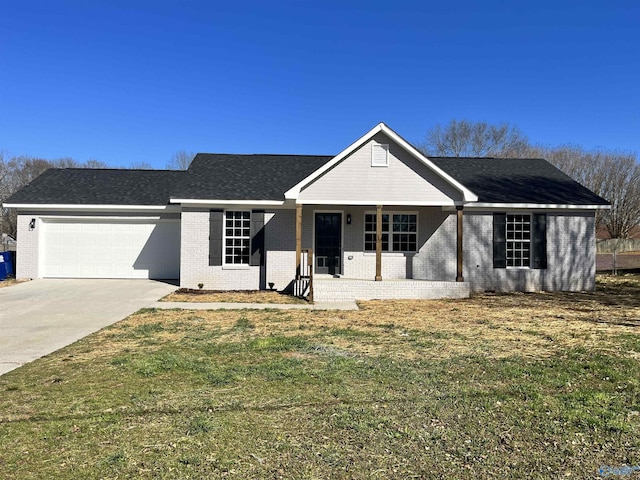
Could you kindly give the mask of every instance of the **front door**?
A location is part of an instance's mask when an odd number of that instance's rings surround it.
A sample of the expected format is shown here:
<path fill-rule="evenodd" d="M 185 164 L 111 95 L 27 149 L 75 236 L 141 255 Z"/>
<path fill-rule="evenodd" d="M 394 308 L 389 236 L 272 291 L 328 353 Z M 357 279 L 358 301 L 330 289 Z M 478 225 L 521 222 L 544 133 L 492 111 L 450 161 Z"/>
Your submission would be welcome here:
<path fill-rule="evenodd" d="M 342 213 L 315 213 L 315 267 L 316 273 L 336 275 L 341 273 L 341 243 Z"/>

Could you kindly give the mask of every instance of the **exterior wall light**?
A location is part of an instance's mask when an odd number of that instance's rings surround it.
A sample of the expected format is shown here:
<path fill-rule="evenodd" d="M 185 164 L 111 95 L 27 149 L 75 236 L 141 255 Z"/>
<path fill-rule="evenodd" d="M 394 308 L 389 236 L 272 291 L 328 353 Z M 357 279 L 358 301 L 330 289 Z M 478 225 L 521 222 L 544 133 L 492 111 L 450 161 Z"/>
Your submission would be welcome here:
<path fill-rule="evenodd" d="M 347 214 L 346 217 L 346 222 L 349 226 L 351 224 L 352 220 L 351 214 Z"/>
<path fill-rule="evenodd" d="M 32 218 L 29 223 L 29 230 L 34 230 L 35 228 L 36 223 L 36 219 L 34 218 Z"/>

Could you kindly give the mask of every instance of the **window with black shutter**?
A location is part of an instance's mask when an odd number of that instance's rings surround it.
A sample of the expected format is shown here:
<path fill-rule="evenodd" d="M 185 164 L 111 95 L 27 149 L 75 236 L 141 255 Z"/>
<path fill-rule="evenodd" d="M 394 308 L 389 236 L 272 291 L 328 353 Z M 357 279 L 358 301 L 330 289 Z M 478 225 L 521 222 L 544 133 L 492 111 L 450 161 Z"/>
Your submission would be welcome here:
<path fill-rule="evenodd" d="M 494 268 L 526 268 L 543 269 L 547 268 L 546 223 L 546 214 L 502 213 L 494 213 L 493 218 L 493 260 Z"/>

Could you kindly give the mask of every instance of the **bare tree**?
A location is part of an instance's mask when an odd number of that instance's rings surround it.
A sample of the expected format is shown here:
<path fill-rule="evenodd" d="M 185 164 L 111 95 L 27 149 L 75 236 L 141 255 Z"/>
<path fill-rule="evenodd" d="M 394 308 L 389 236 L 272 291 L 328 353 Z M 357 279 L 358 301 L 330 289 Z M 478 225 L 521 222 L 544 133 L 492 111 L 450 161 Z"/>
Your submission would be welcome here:
<path fill-rule="evenodd" d="M 0 203 L 2 203 L 11 195 L 23 186 L 29 183 L 46 170 L 53 167 L 60 168 L 102 168 L 107 166 L 104 163 L 93 159 L 85 162 L 79 162 L 71 158 L 66 157 L 54 160 L 48 160 L 40 158 L 28 156 L 10 156 L 4 152 L 0 152 Z M 7 233 L 15 238 L 17 231 L 16 214 L 14 210 L 2 207 L 0 210 L 0 233 Z"/>
<path fill-rule="evenodd" d="M 573 145 L 563 145 L 555 147 L 536 146 L 529 149 L 528 156 L 534 156 L 544 158 L 577 181 L 611 203 L 611 210 L 598 211 L 597 218 L 598 227 L 606 232 L 611 238 L 628 238 L 633 227 L 640 223 L 640 166 L 636 154 L 602 149 L 588 151 L 581 147 Z"/>
<path fill-rule="evenodd" d="M 154 169 L 152 165 L 146 162 L 142 161 L 138 161 L 136 162 L 132 162 L 130 166 L 128 167 L 124 167 L 122 168 L 127 168 L 139 170 L 149 170 Z"/>
<path fill-rule="evenodd" d="M 0 236 L 4 233 L 9 232 L 10 228 L 8 224 L 8 210 L 1 205 L 4 201 L 11 194 L 9 184 L 9 177 L 10 173 L 5 158 L 7 156 L 4 151 L 0 151 Z"/>
<path fill-rule="evenodd" d="M 188 169 L 195 155 L 194 153 L 183 150 L 175 152 L 167 163 L 166 168 L 170 170 L 184 170 Z"/>
<path fill-rule="evenodd" d="M 529 144 L 527 138 L 518 128 L 505 123 L 494 125 L 483 122 L 474 122 L 466 120 L 459 121 L 454 119 L 444 126 L 437 124 L 426 132 L 425 141 L 417 146 L 424 154 L 434 156 L 475 157 L 512 155 L 528 148 Z"/>
<path fill-rule="evenodd" d="M 25 156 L 12 157 L 8 158 L 4 155 L 1 157 L 2 165 L 0 168 L 0 203 L 3 203 L 7 198 L 21 187 L 25 185 L 34 179 L 45 170 L 51 167 L 51 162 L 43 159 Z M 0 208 L 0 233 L 7 233 L 12 236 L 16 237 L 17 222 L 15 211 L 4 207 Z"/>
<path fill-rule="evenodd" d="M 607 154 L 600 155 L 597 161 L 593 179 L 586 182 L 586 185 L 611 203 L 611 209 L 603 212 L 599 219 L 600 226 L 605 229 L 611 238 L 628 238 L 632 228 L 640 223 L 640 166 L 633 155 Z"/>
<path fill-rule="evenodd" d="M 101 169 L 110 167 L 106 164 L 107 163 L 94 159 L 88 159 L 88 160 L 83 163 L 85 164 L 82 164 L 82 168 L 96 169 Z"/>

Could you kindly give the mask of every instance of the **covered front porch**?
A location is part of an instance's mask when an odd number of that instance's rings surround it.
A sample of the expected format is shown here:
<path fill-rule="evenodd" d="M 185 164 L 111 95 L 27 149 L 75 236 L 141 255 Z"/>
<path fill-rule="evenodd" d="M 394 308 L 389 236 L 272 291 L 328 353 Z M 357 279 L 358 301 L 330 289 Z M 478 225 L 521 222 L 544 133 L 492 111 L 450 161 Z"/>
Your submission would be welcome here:
<path fill-rule="evenodd" d="M 342 205 L 329 208 L 324 205 L 296 205 L 296 258 L 295 295 L 306 297 L 313 301 L 345 301 L 379 299 L 419 299 L 468 298 L 471 286 L 463 280 L 463 206 L 448 208 L 442 206 L 416 207 Z"/>

